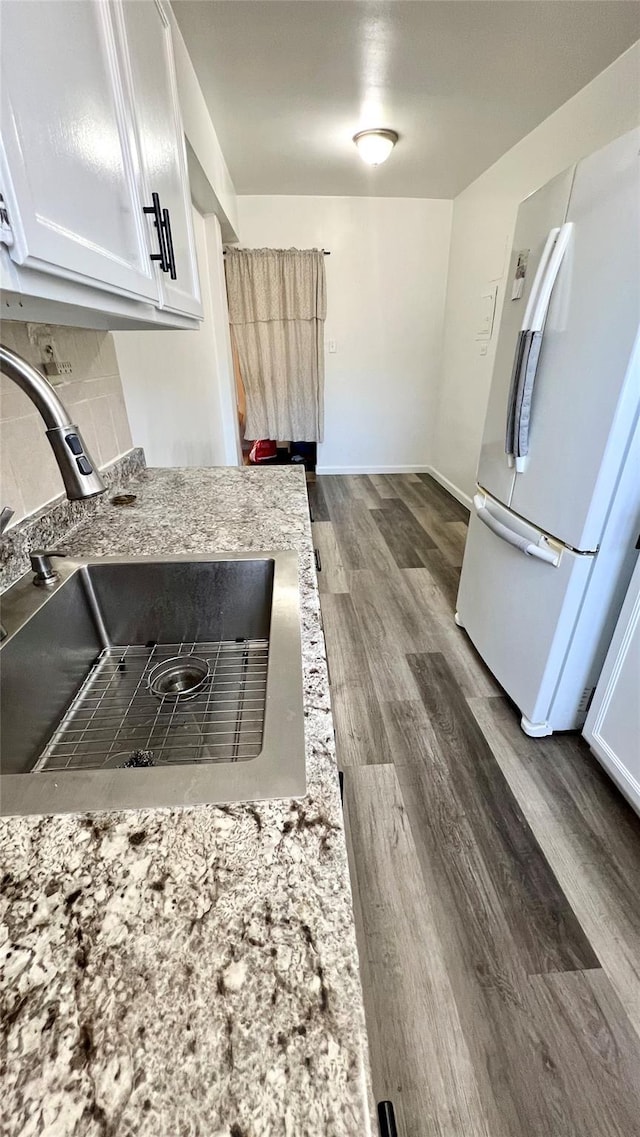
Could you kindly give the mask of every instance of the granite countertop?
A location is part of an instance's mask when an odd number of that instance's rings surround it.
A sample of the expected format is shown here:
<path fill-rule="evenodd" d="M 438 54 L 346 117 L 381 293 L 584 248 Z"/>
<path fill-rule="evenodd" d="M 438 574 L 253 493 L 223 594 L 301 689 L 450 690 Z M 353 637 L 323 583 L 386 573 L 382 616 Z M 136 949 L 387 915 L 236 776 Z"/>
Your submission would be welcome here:
<path fill-rule="evenodd" d="M 116 507 L 107 501 L 64 540 L 73 554 L 136 554 L 291 548 L 299 552 L 303 627 L 307 792 L 303 800 L 7 819 L 0 822 L 0 962 L 7 1041 L 3 1057 L 2 1133 L 15 1137 L 357 1137 L 371 1134 L 367 1047 L 324 650 L 303 472 L 289 468 L 265 469 L 145 470 L 126 487 L 138 495 L 134 506 Z"/>

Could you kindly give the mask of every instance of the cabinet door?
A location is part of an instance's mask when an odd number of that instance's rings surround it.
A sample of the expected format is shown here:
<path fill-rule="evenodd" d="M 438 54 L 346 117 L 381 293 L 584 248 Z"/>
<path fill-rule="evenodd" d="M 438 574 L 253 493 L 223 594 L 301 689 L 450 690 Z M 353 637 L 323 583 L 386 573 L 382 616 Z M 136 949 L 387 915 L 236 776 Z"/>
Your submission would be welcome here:
<path fill-rule="evenodd" d="M 102 0 L 35 0 L 29 3 L 10 3 L 2 5 L 2 134 L 7 184 L 4 188 L 15 238 L 9 254 L 16 263 L 73 279 L 96 282 L 108 289 L 158 301 L 158 280 L 149 253 L 147 236 L 136 184 L 109 6 Z"/>
<path fill-rule="evenodd" d="M 583 732 L 591 748 L 640 814 L 640 560 L 634 572 Z"/>
<path fill-rule="evenodd" d="M 159 195 L 161 209 L 168 211 L 176 279 L 172 279 L 168 272 L 160 272 L 161 306 L 183 313 L 200 316 L 202 312 L 196 255 L 191 214 L 191 203 L 183 129 L 178 99 L 170 25 L 162 6 L 153 0 L 142 3 L 120 3 L 118 8 L 122 32 L 122 50 L 126 52 L 146 193 Z M 155 241 L 155 231 L 150 220 L 149 241 Z"/>

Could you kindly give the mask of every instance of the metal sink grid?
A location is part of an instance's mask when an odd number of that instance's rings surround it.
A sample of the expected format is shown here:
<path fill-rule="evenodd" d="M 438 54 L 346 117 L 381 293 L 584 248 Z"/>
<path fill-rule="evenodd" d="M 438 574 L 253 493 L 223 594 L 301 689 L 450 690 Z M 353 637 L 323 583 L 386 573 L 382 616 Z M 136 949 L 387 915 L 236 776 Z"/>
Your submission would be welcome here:
<path fill-rule="evenodd" d="M 249 760 L 259 755 L 262 745 L 269 647 L 268 640 L 218 641 L 220 642 L 114 646 L 103 650 L 34 767 L 35 771 L 122 767 L 136 751 L 146 755 L 145 765 Z M 149 674 L 166 658 L 195 655 L 209 663 L 208 682 L 195 694 L 182 699 L 171 694 L 160 698 L 149 689 Z"/>

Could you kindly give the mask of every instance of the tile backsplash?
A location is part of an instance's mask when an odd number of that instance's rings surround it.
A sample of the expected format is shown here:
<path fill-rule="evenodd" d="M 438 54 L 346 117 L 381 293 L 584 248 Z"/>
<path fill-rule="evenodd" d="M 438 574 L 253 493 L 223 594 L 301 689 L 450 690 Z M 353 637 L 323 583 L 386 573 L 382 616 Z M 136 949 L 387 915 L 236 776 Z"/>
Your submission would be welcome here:
<path fill-rule="evenodd" d="M 51 325 L 50 332 L 55 343 L 57 359 L 71 364 L 72 374 L 54 380 L 54 385 L 73 422 L 79 427 L 87 447 L 95 462 L 101 467 L 132 448 L 131 435 L 111 333 Z M 63 488 L 59 471 L 46 437 L 44 424 L 27 396 L 3 374 L 0 378 L 0 479 L 1 505 L 8 505 L 15 510 L 14 522 L 38 509 L 61 494 Z M 37 367 L 42 368 L 42 350 L 36 342 L 38 329 L 26 323 L 3 321 L 0 332 L 2 342 Z"/>

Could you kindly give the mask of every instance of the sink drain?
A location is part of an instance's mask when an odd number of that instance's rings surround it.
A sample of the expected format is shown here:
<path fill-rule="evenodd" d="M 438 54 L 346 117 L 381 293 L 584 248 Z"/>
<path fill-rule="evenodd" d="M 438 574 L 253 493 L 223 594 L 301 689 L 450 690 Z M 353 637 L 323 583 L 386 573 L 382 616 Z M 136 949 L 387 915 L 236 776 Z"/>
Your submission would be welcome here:
<path fill-rule="evenodd" d="M 206 660 L 194 655 L 182 655 L 168 658 L 156 665 L 148 675 L 148 690 L 156 696 L 163 699 L 171 698 L 179 700 L 185 700 L 195 696 L 204 688 L 210 677 L 209 665 Z"/>

